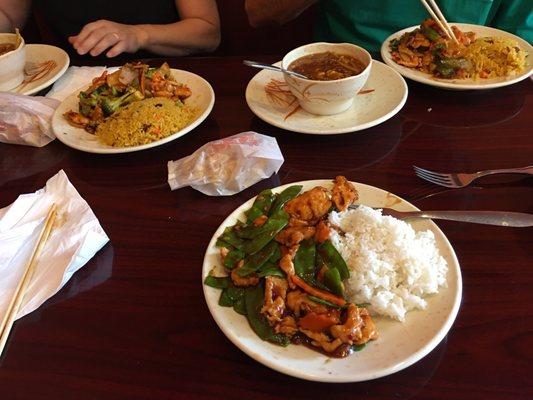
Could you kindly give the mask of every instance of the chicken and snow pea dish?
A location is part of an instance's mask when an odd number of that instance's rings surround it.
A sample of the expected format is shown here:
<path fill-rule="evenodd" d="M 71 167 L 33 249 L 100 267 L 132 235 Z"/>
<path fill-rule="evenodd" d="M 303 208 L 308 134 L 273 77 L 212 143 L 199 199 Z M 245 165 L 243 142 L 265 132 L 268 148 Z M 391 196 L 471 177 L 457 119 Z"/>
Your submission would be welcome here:
<path fill-rule="evenodd" d="M 342 176 L 337 176 L 331 191 L 319 186 L 300 194 L 302 186 L 290 186 L 277 195 L 269 189 L 259 193 L 250 209 L 245 212 L 245 219 L 226 229 L 218 238 L 216 245 L 220 251 L 220 261 L 227 276 L 215 276 L 214 270 L 203 280 L 206 285 L 222 290 L 219 302 L 219 306 L 232 307 L 238 313 L 246 316 L 251 327 L 261 339 L 280 345 L 302 344 L 333 357 L 346 357 L 354 351 L 359 350 L 369 341 L 377 338 L 378 334 L 369 312 L 365 308 L 346 301 L 343 281 L 349 277 L 350 273 L 345 261 L 330 240 L 330 231 L 337 228 L 327 221 L 331 210 L 344 211 L 357 199 L 357 192 L 354 186 Z"/>

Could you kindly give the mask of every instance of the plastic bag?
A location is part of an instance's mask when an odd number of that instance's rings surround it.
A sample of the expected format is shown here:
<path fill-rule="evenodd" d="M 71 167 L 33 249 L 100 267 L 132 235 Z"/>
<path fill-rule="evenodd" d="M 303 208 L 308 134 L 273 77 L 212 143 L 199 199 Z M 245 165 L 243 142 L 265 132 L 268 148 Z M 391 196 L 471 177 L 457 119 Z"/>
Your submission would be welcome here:
<path fill-rule="evenodd" d="M 210 142 L 201 147 L 191 155 L 176 161 L 168 161 L 168 182 L 172 190 L 187 186 L 191 187 L 207 195 L 216 196 L 233 195 L 270 176 L 279 170 L 284 161 L 283 156 L 275 138 L 259 134 L 255 132 L 245 132 L 219 140 Z"/>
<path fill-rule="evenodd" d="M 38 147 L 42 147 L 54 140 L 55 136 L 52 130 L 51 123 L 51 119 L 55 110 L 61 102 L 55 99 L 42 97 L 21 95 L 9 93 L 0 93 L 0 142 L 15 144 L 28 145 Z"/>

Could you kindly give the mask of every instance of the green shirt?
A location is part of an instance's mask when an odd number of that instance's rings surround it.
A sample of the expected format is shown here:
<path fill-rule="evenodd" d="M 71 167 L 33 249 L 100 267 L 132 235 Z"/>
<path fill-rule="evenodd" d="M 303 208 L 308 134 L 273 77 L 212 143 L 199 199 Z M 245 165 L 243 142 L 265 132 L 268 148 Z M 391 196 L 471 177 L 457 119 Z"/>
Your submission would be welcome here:
<path fill-rule="evenodd" d="M 322 41 L 354 43 L 371 51 L 379 51 L 382 42 L 393 33 L 411 26 L 417 25 L 430 16 L 419 0 L 322 0 L 320 6 L 315 33 L 316 39 Z M 439 0 L 438 5 L 449 22 L 458 22 L 492 26 L 516 34 L 532 44 L 533 40 L 533 0 Z"/>

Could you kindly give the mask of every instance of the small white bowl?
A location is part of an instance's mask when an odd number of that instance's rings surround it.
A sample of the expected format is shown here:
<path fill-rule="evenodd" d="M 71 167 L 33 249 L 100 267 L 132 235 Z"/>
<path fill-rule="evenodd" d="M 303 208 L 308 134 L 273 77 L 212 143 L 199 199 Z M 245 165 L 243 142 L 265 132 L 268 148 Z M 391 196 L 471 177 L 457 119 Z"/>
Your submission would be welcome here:
<path fill-rule="evenodd" d="M 18 47 L 14 50 L 0 56 L 0 91 L 8 91 L 15 88 L 21 84 L 24 79 L 24 69 L 26 58 L 26 52 L 24 39 L 22 38 Z M 0 33 L 0 43 L 16 43 L 17 34 L 9 33 Z"/>
<path fill-rule="evenodd" d="M 365 84 L 369 76 L 371 68 L 372 60 L 371 55 L 364 49 L 358 46 L 347 43 L 332 43 L 320 42 L 306 45 L 297 48 L 289 52 L 282 60 L 282 67 L 286 69 L 291 63 L 297 59 L 310 54 L 321 53 L 328 51 L 352 56 L 362 62 L 365 68 L 360 74 L 341 79 L 324 81 L 304 79 L 284 74 L 285 80 L 291 91 L 297 99 L 301 107 L 306 111 L 313 114 L 322 115 L 334 115 L 345 111 L 352 105 L 354 97 Z"/>

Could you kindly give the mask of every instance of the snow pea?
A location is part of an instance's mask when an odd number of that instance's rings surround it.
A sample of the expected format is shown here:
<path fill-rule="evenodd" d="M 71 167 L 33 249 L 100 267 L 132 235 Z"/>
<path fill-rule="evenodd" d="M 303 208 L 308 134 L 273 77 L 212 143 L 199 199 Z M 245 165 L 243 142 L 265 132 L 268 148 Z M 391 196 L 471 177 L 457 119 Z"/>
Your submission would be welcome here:
<path fill-rule="evenodd" d="M 307 281 L 313 280 L 315 273 L 316 250 L 316 246 L 312 237 L 301 242 L 299 247 L 296 253 L 293 261 L 296 275 L 303 279 Z"/>
<path fill-rule="evenodd" d="M 334 246 L 330 240 L 327 240 L 318 247 L 318 251 L 323 261 L 330 270 L 334 268 L 338 270 L 342 280 L 349 278 L 350 276 L 349 270 L 346 263 L 343 258 Z"/>
<path fill-rule="evenodd" d="M 306 296 L 311 300 L 316 303 L 322 304 L 332 308 L 340 309 L 344 308 L 328 301 L 315 296 L 309 295 Z"/>
<path fill-rule="evenodd" d="M 236 234 L 239 238 L 246 239 L 253 239 L 260 235 L 264 233 L 272 230 L 274 225 L 278 224 L 277 220 L 282 219 L 288 219 L 288 215 L 282 210 L 277 213 L 271 216 L 264 224 L 260 226 L 248 225 L 240 228 L 236 230 Z"/>
<path fill-rule="evenodd" d="M 269 215 L 273 215 L 280 211 L 287 202 L 291 200 L 299 194 L 303 186 L 301 185 L 295 185 L 287 188 L 277 195 L 276 199 L 272 205 L 270 210 Z"/>
<path fill-rule="evenodd" d="M 257 272 L 257 276 L 260 277 L 273 276 L 277 276 L 281 278 L 285 278 L 285 274 L 278 265 L 270 260 L 269 259 Z"/>
<path fill-rule="evenodd" d="M 251 208 L 244 213 L 247 217 L 247 223 L 249 224 L 262 215 L 267 215 L 274 201 L 275 196 L 270 189 L 266 189 L 261 192 L 256 198 Z"/>
<path fill-rule="evenodd" d="M 236 301 L 244 297 L 244 292 L 245 292 L 244 288 L 235 287 L 232 283 L 231 285 L 223 289 L 218 304 L 225 307 L 233 307 Z"/>
<path fill-rule="evenodd" d="M 218 289 L 223 289 L 228 287 L 231 283 L 230 278 L 228 277 L 215 277 L 211 275 L 208 275 L 204 280 L 204 284 L 211 287 Z"/>
<path fill-rule="evenodd" d="M 259 251 L 264 247 L 287 225 L 288 221 L 288 214 L 281 210 L 281 211 L 269 218 L 265 224 L 259 228 L 264 228 L 261 233 L 256 236 L 251 240 L 245 241 L 241 249 L 247 254 L 253 254 Z"/>
<path fill-rule="evenodd" d="M 237 236 L 235 232 L 235 227 L 227 227 L 219 238 L 222 241 L 230 244 L 238 249 L 242 250 L 244 245 L 245 245 L 245 241 Z"/>
<path fill-rule="evenodd" d="M 248 320 L 251 327 L 258 336 L 263 340 L 268 341 L 283 346 L 287 346 L 290 342 L 286 335 L 280 334 L 276 334 L 264 316 L 261 312 L 264 302 L 264 284 L 262 281 L 259 285 L 246 288 L 244 298 L 245 298 L 246 314 Z"/>
<path fill-rule="evenodd" d="M 233 269 L 239 261 L 243 259 L 245 257 L 245 253 L 241 250 L 240 250 L 236 248 L 232 250 L 225 256 L 223 264 L 227 269 Z"/>
<path fill-rule="evenodd" d="M 440 36 L 438 32 L 430 27 L 427 27 L 423 28 L 422 32 L 430 41 L 434 42 L 439 40 L 440 38 Z"/>
<path fill-rule="evenodd" d="M 344 297 L 344 289 L 341 278 L 339 270 L 335 268 L 329 268 L 324 274 L 324 284 L 330 291 L 339 296 Z"/>
<path fill-rule="evenodd" d="M 279 248 L 279 244 L 274 241 L 270 241 L 266 246 L 259 251 L 252 255 L 246 258 L 243 266 L 237 270 L 237 274 L 242 277 L 247 276 L 255 272 L 261 268 L 274 254 L 277 248 Z"/>

